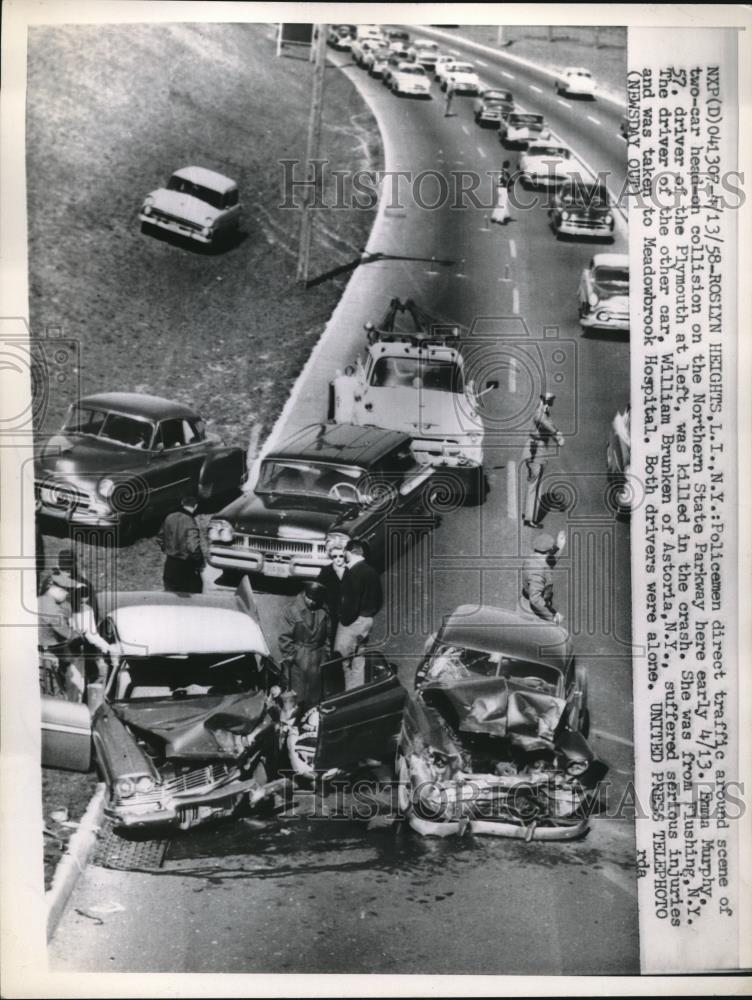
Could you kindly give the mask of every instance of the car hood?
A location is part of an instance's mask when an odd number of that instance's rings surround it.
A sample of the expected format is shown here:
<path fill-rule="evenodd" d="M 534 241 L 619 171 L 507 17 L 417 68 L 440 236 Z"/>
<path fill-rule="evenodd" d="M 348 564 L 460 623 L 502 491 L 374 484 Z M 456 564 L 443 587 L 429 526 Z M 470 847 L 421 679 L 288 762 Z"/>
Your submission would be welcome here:
<path fill-rule="evenodd" d="M 523 157 L 520 165 L 523 170 L 544 174 L 550 171 L 555 174 L 562 174 L 575 173 L 576 169 L 567 158 L 547 155 L 545 156 L 527 156 Z"/>
<path fill-rule="evenodd" d="M 481 431 L 479 420 L 473 418 L 473 409 L 469 399 L 458 394 L 432 390 L 417 390 L 410 387 L 398 388 L 369 389 L 365 398 L 373 409 L 366 411 L 368 422 L 390 430 L 399 430 L 414 436 L 441 437 Z"/>
<path fill-rule="evenodd" d="M 543 124 L 515 124 L 510 122 L 507 129 L 511 132 L 528 134 L 532 136 L 543 131 Z"/>
<path fill-rule="evenodd" d="M 452 81 L 478 83 L 478 78 L 477 74 L 468 72 L 460 72 L 452 71 L 447 73 L 448 79 Z"/>
<path fill-rule="evenodd" d="M 162 188 L 150 193 L 149 197 L 153 199 L 153 208 L 157 208 L 177 217 L 202 225 L 215 220 L 221 214 L 221 210 L 213 207 L 207 203 L 189 194 Z"/>
<path fill-rule="evenodd" d="M 421 689 L 421 697 L 425 704 L 434 707 L 446 718 L 451 718 L 455 729 L 467 733 L 481 733 L 501 737 L 507 737 L 524 745 L 531 741 L 551 742 L 566 708 L 566 703 L 563 699 L 547 694 L 535 692 L 520 684 L 501 678 L 481 678 L 444 683 L 431 681 Z"/>
<path fill-rule="evenodd" d="M 148 453 L 124 447 L 105 439 L 96 439 L 81 435 L 56 434 L 47 440 L 35 458 L 35 471 L 37 476 L 73 474 L 80 475 L 97 476 L 125 471 L 144 464 Z"/>
<path fill-rule="evenodd" d="M 240 497 L 216 516 L 229 521 L 235 528 L 252 533 L 278 537 L 294 538 L 297 531 L 316 534 L 323 538 L 333 526 L 346 519 L 353 510 L 353 505 L 340 504 L 326 498 L 300 497 L 278 494 L 253 494 Z"/>
<path fill-rule="evenodd" d="M 629 296 L 622 293 L 610 290 L 608 286 L 604 286 L 596 285 L 596 291 L 601 305 L 607 305 L 610 310 L 617 312 L 629 312 Z"/>
<path fill-rule="evenodd" d="M 159 700 L 137 703 L 114 703 L 110 708 L 123 723 L 135 730 L 164 742 L 164 755 L 170 760 L 213 759 L 221 758 L 234 759 L 239 755 L 238 741 L 232 739 L 231 732 L 251 730 L 261 719 L 266 709 L 267 699 L 263 692 L 212 696 L 178 700 Z"/>

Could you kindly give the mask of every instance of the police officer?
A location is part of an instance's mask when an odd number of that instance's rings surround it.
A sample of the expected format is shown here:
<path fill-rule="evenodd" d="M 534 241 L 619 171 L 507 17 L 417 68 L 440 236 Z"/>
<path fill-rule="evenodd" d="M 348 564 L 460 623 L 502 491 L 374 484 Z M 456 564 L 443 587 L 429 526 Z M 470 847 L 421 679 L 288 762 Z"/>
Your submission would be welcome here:
<path fill-rule="evenodd" d="M 203 584 L 201 572 L 204 566 L 204 559 L 201 543 L 199 527 L 194 516 L 198 506 L 198 500 L 192 496 L 184 496 L 180 502 L 180 509 L 167 515 L 157 537 L 157 542 L 165 555 L 163 582 L 165 590 L 184 593 L 202 593 Z"/>
<path fill-rule="evenodd" d="M 533 552 L 524 560 L 522 572 L 522 590 L 519 606 L 522 612 L 532 614 L 545 621 L 561 624 L 563 617 L 553 606 L 553 578 L 552 569 L 556 563 L 556 555 L 563 549 L 566 539 L 566 532 L 560 531 L 556 540 L 549 534 L 542 532 L 535 536 L 533 544 Z"/>
<path fill-rule="evenodd" d="M 526 492 L 523 513 L 523 522 L 527 527 L 540 528 L 540 487 L 550 458 L 555 457 L 557 453 L 557 444 L 560 448 L 564 443 L 563 437 L 551 420 L 550 413 L 555 397 L 552 393 L 547 393 L 541 396 L 533 418 L 533 427 L 524 451 L 521 465 L 525 472 Z"/>

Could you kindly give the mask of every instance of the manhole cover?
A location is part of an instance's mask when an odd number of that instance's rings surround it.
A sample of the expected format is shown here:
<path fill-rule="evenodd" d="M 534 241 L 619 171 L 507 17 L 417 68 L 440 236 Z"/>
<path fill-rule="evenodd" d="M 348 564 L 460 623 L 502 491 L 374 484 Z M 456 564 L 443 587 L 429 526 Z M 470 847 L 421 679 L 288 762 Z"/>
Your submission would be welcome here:
<path fill-rule="evenodd" d="M 149 871 L 161 868 L 170 841 L 166 839 L 152 840 L 130 838 L 116 833 L 108 822 L 102 828 L 92 863 L 101 867 L 116 869 Z"/>

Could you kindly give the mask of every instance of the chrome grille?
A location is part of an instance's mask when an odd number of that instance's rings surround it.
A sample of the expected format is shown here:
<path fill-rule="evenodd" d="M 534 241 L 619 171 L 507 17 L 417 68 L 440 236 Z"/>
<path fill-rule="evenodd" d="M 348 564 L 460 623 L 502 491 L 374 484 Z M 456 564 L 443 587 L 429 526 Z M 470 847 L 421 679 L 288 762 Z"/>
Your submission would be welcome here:
<path fill-rule="evenodd" d="M 69 483 L 51 480 L 45 481 L 36 480 L 35 485 L 35 494 L 37 498 L 44 506 L 62 510 L 73 510 L 88 509 L 90 505 L 90 498 L 88 494 Z"/>
<path fill-rule="evenodd" d="M 150 214 L 153 218 L 196 231 L 200 231 L 204 228 L 202 224 L 196 223 L 186 219 L 175 216 L 163 210 L 153 208 Z"/>
<path fill-rule="evenodd" d="M 166 797 L 188 793 L 204 789 L 209 790 L 213 787 L 235 777 L 238 770 L 225 764 L 212 764 L 185 773 L 166 781 L 149 792 L 139 793 L 123 798 L 115 793 L 112 798 L 115 805 L 127 807 L 131 805 L 141 805 L 160 802 Z"/>
<path fill-rule="evenodd" d="M 236 535 L 232 542 L 233 547 L 252 549 L 270 555 L 305 556 L 315 554 L 315 543 L 307 541 L 280 539 L 265 536 L 251 535 Z"/>

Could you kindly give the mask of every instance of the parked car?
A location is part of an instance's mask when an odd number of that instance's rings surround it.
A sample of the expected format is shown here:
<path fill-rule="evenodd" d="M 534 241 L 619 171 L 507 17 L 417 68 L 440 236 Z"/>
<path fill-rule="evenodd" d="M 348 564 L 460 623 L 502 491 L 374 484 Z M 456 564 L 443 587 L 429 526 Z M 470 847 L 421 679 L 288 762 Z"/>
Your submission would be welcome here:
<path fill-rule="evenodd" d="M 391 81 L 392 75 L 401 64 L 411 62 L 408 57 L 407 51 L 403 49 L 396 50 L 392 49 L 385 66 L 381 74 L 382 83 L 391 89 Z"/>
<path fill-rule="evenodd" d="M 220 568 L 284 578 L 315 578 L 329 561 L 326 552 L 327 537 L 333 533 L 366 542 L 371 561 L 382 562 L 391 526 L 406 515 L 424 513 L 430 500 L 430 478 L 434 469 L 420 464 L 412 453 L 410 436 L 398 432 L 348 424 L 319 423 L 303 428 L 263 458 L 254 491 L 239 498 L 219 513 L 209 524 L 209 563 Z"/>
<path fill-rule="evenodd" d="M 595 97 L 595 82 L 589 70 L 579 67 L 566 67 L 557 77 L 554 83 L 554 89 L 557 94 L 569 96 Z"/>
<path fill-rule="evenodd" d="M 415 679 L 416 693 L 406 704 L 398 750 L 397 773 L 400 809 L 415 830 L 426 835 L 444 836 L 469 831 L 529 840 L 566 840 L 585 835 L 588 816 L 598 784 L 608 767 L 596 758 L 586 739 L 589 726 L 586 670 L 576 664 L 569 634 L 558 626 L 498 608 L 461 606 L 445 619 L 437 635 L 429 640 Z"/>
<path fill-rule="evenodd" d="M 473 102 L 473 111 L 475 122 L 482 127 L 490 124 L 495 128 L 499 128 L 499 123 L 509 115 L 514 109 L 514 99 L 511 91 L 502 89 L 493 88 L 482 91 Z"/>
<path fill-rule="evenodd" d="M 523 148 L 531 141 L 541 138 L 544 130 L 544 119 L 542 114 L 513 111 L 499 123 L 499 139 L 502 145 L 506 148 L 516 147 Z"/>
<path fill-rule="evenodd" d="M 239 488 L 245 473 L 245 451 L 238 447 L 222 446 L 216 437 L 207 435 L 203 419 L 187 406 L 159 397 L 138 393 L 116 392 L 84 396 L 70 407 L 60 432 L 46 440 L 35 460 L 35 491 L 38 514 L 70 523 L 93 527 L 114 527 L 132 531 L 145 520 L 175 508 L 181 495 L 194 494 L 201 499 L 224 496 Z"/>
<path fill-rule="evenodd" d="M 521 182 L 525 187 L 544 188 L 556 187 L 569 177 L 577 168 L 573 166 L 571 150 L 565 145 L 544 140 L 530 141 L 521 155 L 518 166 Z"/>
<path fill-rule="evenodd" d="M 351 47 L 351 54 L 354 62 L 362 68 L 365 68 L 365 59 L 367 54 L 372 50 L 383 46 L 384 40 L 382 36 L 372 35 L 365 35 L 353 40 Z"/>
<path fill-rule="evenodd" d="M 202 244 L 213 244 L 237 231 L 239 227 L 241 207 L 238 188 L 236 182 L 217 172 L 198 166 L 189 166 L 174 172 L 166 186 L 150 192 L 144 200 L 139 216 L 143 233 L 155 228 L 183 236 Z"/>
<path fill-rule="evenodd" d="M 390 29 L 386 32 L 386 36 L 390 43 L 394 42 L 398 42 L 405 46 L 407 46 L 410 42 L 410 36 L 408 31 L 403 29 L 396 28 L 394 29 Z"/>
<path fill-rule="evenodd" d="M 630 327 L 629 304 L 629 259 L 627 254 L 601 253 L 593 256 L 581 275 L 578 291 L 578 303 L 581 326 L 584 332 L 594 329 L 613 331 L 628 332 Z"/>
<path fill-rule="evenodd" d="M 438 43 L 427 39 L 414 39 L 409 50 L 409 56 L 421 65 L 426 71 L 430 72 L 434 70 L 439 52 L 439 48 Z"/>
<path fill-rule="evenodd" d="M 433 69 L 434 75 L 434 79 L 439 82 L 441 81 L 442 77 L 443 68 L 446 64 L 456 62 L 456 56 L 447 54 L 441 54 L 436 57 L 436 62 Z"/>
<path fill-rule="evenodd" d="M 631 408 L 628 403 L 625 408 L 617 412 L 610 426 L 606 454 L 606 466 L 609 481 L 615 488 L 614 500 L 620 511 L 630 511 L 637 495 L 631 473 Z"/>
<path fill-rule="evenodd" d="M 430 80 L 421 66 L 412 62 L 400 62 L 391 74 L 391 91 L 398 96 L 408 95 L 426 97 L 430 99 Z"/>
<path fill-rule="evenodd" d="M 579 177 L 566 180 L 559 186 L 554 196 L 553 203 L 548 212 L 549 224 L 557 239 L 565 237 L 595 237 L 611 244 L 614 240 L 615 221 L 610 196 L 604 183 L 597 181 L 587 181 Z"/>
<path fill-rule="evenodd" d="M 349 51 L 356 34 L 356 25 L 339 25 L 330 25 L 326 42 L 333 48 L 342 51 Z"/>
<path fill-rule="evenodd" d="M 369 75 L 375 78 L 381 78 L 386 68 L 391 52 L 389 48 L 382 45 L 377 48 L 371 49 L 365 52 L 362 64 L 364 69 L 368 71 Z"/>
<path fill-rule="evenodd" d="M 445 92 L 450 86 L 455 94 L 477 94 L 481 88 L 480 80 L 472 64 L 464 62 L 445 63 L 442 69 L 440 88 Z"/>

